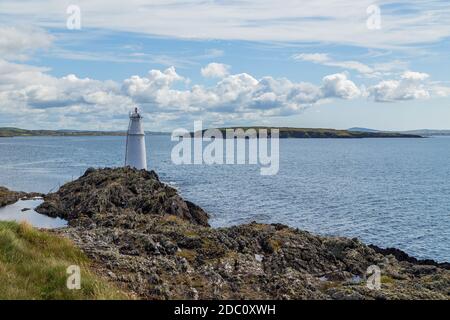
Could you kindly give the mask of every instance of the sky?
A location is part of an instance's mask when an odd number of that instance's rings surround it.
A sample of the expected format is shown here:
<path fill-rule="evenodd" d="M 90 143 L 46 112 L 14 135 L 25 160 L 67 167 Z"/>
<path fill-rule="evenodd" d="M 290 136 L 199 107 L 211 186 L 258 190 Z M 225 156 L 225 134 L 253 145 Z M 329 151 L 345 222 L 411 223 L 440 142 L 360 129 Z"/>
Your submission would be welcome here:
<path fill-rule="evenodd" d="M 144 115 L 146 130 L 169 131 L 182 127 L 192 131 L 194 121 L 201 119 L 206 127 L 265 125 L 272 126 L 337 128 L 364 127 L 385 130 L 450 129 L 450 3 L 446 0 L 355 0 L 244 0 L 129 0 L 125 2 L 117 0 L 40 0 L 1 0 L 0 5 L 0 127 L 17 127 L 29 129 L 59 129 L 126 130 L 129 111 L 138 106 Z"/>

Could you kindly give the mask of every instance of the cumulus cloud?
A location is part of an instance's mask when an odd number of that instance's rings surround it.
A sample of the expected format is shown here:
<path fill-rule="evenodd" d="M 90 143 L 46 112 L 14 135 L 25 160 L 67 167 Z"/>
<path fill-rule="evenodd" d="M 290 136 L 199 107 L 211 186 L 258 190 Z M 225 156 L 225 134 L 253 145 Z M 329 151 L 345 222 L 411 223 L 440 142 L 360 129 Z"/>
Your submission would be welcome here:
<path fill-rule="evenodd" d="M 33 114 L 41 117 L 33 119 L 42 121 L 58 115 L 62 118 L 67 117 L 72 117 L 78 121 L 83 122 L 83 114 L 106 114 L 125 113 L 133 104 L 132 98 L 122 95 L 120 86 L 112 81 L 102 81 L 86 78 L 82 79 L 72 74 L 59 78 L 47 74 L 47 69 L 27 65 L 8 62 L 0 59 L 0 111 L 1 115 Z"/>
<path fill-rule="evenodd" d="M 215 63 L 209 63 L 208 65 L 201 69 L 201 73 L 203 77 L 210 78 L 222 78 L 226 77 L 229 73 L 230 66 L 226 65 L 227 64 Z"/>
<path fill-rule="evenodd" d="M 397 74 L 397 79 L 383 80 L 371 86 L 366 90 L 364 85 L 359 88 L 352 82 L 346 79 L 346 73 L 342 73 L 333 75 L 326 76 L 323 80 L 322 90 L 325 96 L 336 96 L 344 99 L 364 96 L 368 96 L 372 98 L 377 102 L 388 102 L 430 98 L 432 95 L 437 96 L 445 97 L 449 95 L 449 89 L 444 85 L 429 82 L 430 74 L 412 71 L 404 71 L 400 74 L 391 71 L 398 69 L 404 69 L 407 65 L 401 61 L 395 61 L 384 63 L 379 63 L 371 67 L 356 61 L 339 61 L 332 59 L 327 53 L 300 53 L 291 57 L 295 60 L 310 62 L 327 66 L 337 67 L 349 70 L 354 70 L 368 78 L 384 78 Z"/>
<path fill-rule="evenodd" d="M 405 71 L 401 76 L 402 79 L 408 81 L 421 81 L 425 80 L 429 78 L 429 74 L 417 72 L 409 71 Z"/>
<path fill-rule="evenodd" d="M 265 118 L 273 116 L 285 116 L 297 113 L 306 108 L 334 99 L 354 99 L 365 96 L 366 90 L 353 82 L 347 73 L 338 73 L 324 76 L 321 83 L 295 82 L 285 78 L 263 77 L 259 79 L 247 73 L 231 74 L 224 75 L 211 85 L 194 84 L 178 73 L 174 66 L 163 70 L 151 70 L 143 76 L 135 75 L 120 82 L 81 78 L 73 74 L 61 77 L 54 77 L 48 73 L 48 69 L 29 65 L 9 62 L 0 58 L 0 113 L 3 119 L 24 114 L 32 115 L 34 120 L 44 125 L 48 123 L 52 127 L 57 123 L 59 127 L 75 127 L 105 129 L 115 128 L 118 121 L 117 115 L 124 115 L 137 104 L 155 121 L 174 122 L 181 118 L 187 121 L 200 118 L 217 124 L 242 120 L 261 121 Z M 449 95 L 448 87 L 429 82 L 429 74 L 410 71 L 402 73 L 397 79 L 382 81 L 368 88 L 367 92 L 376 101 L 380 102 L 427 98 L 431 95 Z"/>
<path fill-rule="evenodd" d="M 210 88 L 200 85 L 194 85 L 190 89 L 182 90 L 175 89 L 169 85 L 155 86 L 150 78 L 142 78 L 135 76 L 124 81 L 123 90 L 133 99 L 141 104 L 155 107 L 165 111 L 172 110 L 178 110 L 198 112 L 217 112 L 243 114 L 248 113 L 278 115 L 290 113 L 294 110 L 300 110 L 313 105 L 321 100 L 331 98 L 352 99 L 360 96 L 360 91 L 354 83 L 348 79 L 346 74 L 336 74 L 324 77 L 322 85 L 318 86 L 308 83 L 294 83 L 285 78 L 277 79 L 270 77 L 264 77 L 259 80 L 246 73 L 227 75 Z M 168 69 L 162 73 L 168 73 Z"/>
<path fill-rule="evenodd" d="M 322 89 L 324 96 L 329 97 L 336 97 L 344 99 L 351 99 L 359 97 L 361 94 L 360 90 L 351 80 L 347 79 L 347 75 L 344 73 L 339 73 L 337 74 L 329 75 L 323 78 L 323 85 Z"/>
<path fill-rule="evenodd" d="M 369 88 L 369 94 L 378 102 L 388 102 L 418 99 L 425 99 L 430 97 L 430 90 L 425 80 L 429 78 L 429 74 L 423 73 L 408 71 L 402 74 L 398 80 L 384 80 Z"/>
<path fill-rule="evenodd" d="M 150 70 L 147 77 L 140 77 L 136 75 L 130 78 L 125 80 L 122 87 L 125 93 L 130 96 L 140 99 L 140 98 L 145 99 L 146 96 L 151 96 L 159 90 L 167 90 L 170 86 L 176 82 L 184 80 L 182 76 L 178 75 L 174 67 L 173 66 L 163 71 L 157 70 Z"/>
<path fill-rule="evenodd" d="M 252 118 L 277 115 L 288 115 L 313 105 L 322 100 L 333 98 L 350 99 L 358 97 L 360 89 L 344 74 L 335 74 L 324 77 L 320 86 L 309 83 L 296 83 L 284 78 L 277 79 L 269 76 L 258 79 L 246 73 L 224 75 L 212 86 L 192 84 L 172 67 L 162 70 L 151 70 L 144 76 L 133 75 L 120 83 L 113 81 L 103 81 L 87 78 L 80 78 L 73 74 L 58 78 L 48 74 L 46 69 L 0 60 L 0 112 L 7 114 L 30 112 L 53 117 L 58 114 L 64 119 L 72 117 L 78 120 L 86 118 L 91 122 L 93 118 L 124 114 L 135 105 L 140 105 L 144 111 L 152 114 L 152 118 L 170 115 L 203 117 L 217 120 L 221 119 Z"/>

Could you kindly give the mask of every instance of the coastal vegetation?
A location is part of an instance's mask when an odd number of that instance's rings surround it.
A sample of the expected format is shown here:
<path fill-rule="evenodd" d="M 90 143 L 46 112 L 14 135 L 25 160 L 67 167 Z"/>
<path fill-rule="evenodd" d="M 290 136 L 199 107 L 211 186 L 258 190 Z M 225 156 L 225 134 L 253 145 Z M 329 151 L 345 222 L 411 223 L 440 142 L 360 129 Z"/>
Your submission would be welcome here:
<path fill-rule="evenodd" d="M 25 223 L 0 222 L 0 299 L 122 299 L 129 298 L 126 294 L 104 279 L 94 273 L 90 269 L 91 262 L 81 250 L 77 248 L 67 239 L 36 229 Z M 81 270 L 81 289 L 68 290 L 66 283 L 68 275 L 67 268 L 71 265 L 78 265 Z"/>

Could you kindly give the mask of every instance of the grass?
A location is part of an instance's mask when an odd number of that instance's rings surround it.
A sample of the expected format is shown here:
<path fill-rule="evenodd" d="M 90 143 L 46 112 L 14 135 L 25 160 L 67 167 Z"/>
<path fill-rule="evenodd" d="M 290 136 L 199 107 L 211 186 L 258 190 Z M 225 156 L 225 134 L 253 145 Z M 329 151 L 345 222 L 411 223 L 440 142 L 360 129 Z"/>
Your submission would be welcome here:
<path fill-rule="evenodd" d="M 25 223 L 18 224 L 13 222 L 0 222 L 0 299 L 91 299 L 124 299 L 129 298 L 126 294 L 95 274 L 89 269 L 90 263 L 87 257 L 69 241 L 46 232 L 38 230 Z M 81 270 L 81 290 L 69 290 L 66 285 L 68 275 L 66 271 L 69 265 L 78 265 Z"/>
<path fill-rule="evenodd" d="M 178 252 L 177 253 L 178 256 L 185 258 L 188 262 L 193 263 L 195 260 L 197 256 L 196 252 L 194 250 L 184 249 Z"/>
<path fill-rule="evenodd" d="M 387 275 L 382 275 L 380 280 L 382 284 L 391 284 L 395 283 L 395 280 L 391 277 Z"/>

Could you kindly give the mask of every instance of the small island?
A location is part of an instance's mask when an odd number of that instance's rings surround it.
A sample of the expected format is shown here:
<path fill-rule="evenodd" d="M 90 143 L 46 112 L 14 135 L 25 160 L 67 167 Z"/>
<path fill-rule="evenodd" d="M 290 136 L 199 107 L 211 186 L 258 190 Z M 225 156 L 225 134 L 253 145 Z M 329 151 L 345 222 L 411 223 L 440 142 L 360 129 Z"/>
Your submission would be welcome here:
<path fill-rule="evenodd" d="M 279 138 L 285 139 L 286 138 L 335 138 L 344 139 L 367 138 L 423 138 L 423 136 L 416 134 L 393 132 L 375 131 L 371 132 L 367 131 L 340 130 L 334 129 L 310 128 L 273 127 L 265 127 L 258 126 L 254 127 L 230 127 L 216 128 L 222 132 L 223 137 L 226 137 L 227 130 L 234 130 L 241 129 L 245 131 L 252 129 L 256 130 L 257 136 L 261 129 L 266 129 L 269 137 L 271 136 L 271 130 L 275 129 L 279 129 Z M 202 130 L 203 134 L 206 130 Z M 191 132 L 191 136 L 195 135 Z"/>

